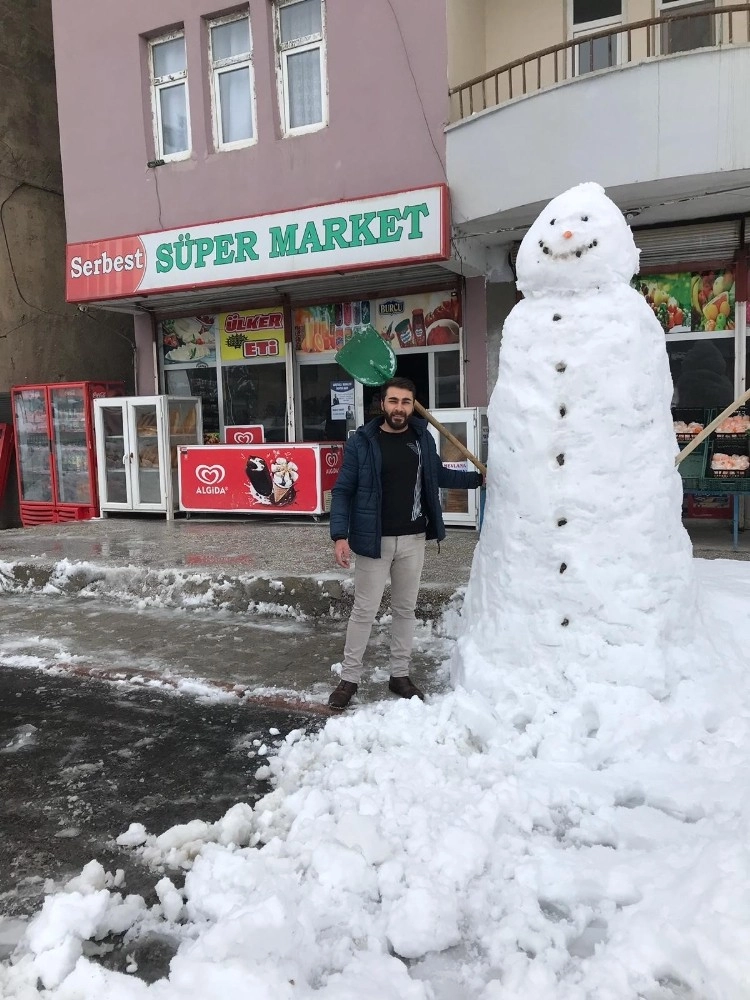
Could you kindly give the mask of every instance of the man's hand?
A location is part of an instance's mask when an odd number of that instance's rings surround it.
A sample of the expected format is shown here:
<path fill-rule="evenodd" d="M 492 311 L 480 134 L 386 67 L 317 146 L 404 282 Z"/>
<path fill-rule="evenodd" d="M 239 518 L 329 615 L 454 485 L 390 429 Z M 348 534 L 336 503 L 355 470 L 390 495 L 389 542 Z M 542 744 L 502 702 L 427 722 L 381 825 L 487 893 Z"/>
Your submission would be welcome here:
<path fill-rule="evenodd" d="M 336 564 L 347 570 L 350 566 L 351 560 L 351 552 L 348 541 L 345 539 L 340 539 L 335 542 L 335 547 L 334 551 Z"/>

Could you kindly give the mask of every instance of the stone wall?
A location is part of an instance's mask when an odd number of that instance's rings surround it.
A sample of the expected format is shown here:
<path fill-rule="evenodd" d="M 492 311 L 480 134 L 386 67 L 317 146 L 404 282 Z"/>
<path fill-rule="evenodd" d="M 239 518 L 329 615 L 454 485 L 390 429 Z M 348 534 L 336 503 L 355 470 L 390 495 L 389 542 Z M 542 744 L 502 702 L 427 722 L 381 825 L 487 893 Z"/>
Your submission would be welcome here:
<path fill-rule="evenodd" d="M 0 0 L 0 65 L 3 71 L 0 92 L 0 392 L 23 383 L 97 379 L 124 380 L 128 393 L 133 391 L 134 354 L 132 317 L 93 310 L 82 311 L 65 303 L 65 227 L 55 85 L 51 7 L 50 0 Z"/>

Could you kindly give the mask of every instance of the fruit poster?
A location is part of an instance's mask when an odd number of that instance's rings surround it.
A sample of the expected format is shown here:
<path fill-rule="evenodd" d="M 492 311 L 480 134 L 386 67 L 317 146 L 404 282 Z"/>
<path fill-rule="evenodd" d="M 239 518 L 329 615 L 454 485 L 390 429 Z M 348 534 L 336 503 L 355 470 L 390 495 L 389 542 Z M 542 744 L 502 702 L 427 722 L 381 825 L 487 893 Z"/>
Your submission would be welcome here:
<path fill-rule="evenodd" d="M 707 333 L 733 331 L 735 324 L 735 289 L 733 272 L 729 270 L 709 271 L 695 273 L 681 273 L 636 277 L 633 282 L 634 286 L 645 298 L 666 334 L 693 332 L 703 332 Z"/>

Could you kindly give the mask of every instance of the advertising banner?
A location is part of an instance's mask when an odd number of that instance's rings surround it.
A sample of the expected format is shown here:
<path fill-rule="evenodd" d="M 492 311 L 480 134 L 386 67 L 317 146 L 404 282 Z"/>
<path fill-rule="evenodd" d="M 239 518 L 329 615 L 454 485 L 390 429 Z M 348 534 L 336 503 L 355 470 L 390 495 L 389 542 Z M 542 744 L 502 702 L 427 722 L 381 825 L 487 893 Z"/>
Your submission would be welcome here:
<path fill-rule="evenodd" d="M 85 302 L 177 290 L 390 266 L 400 263 L 447 259 L 449 254 L 448 186 L 438 185 L 401 192 L 233 220 L 67 245 L 66 292 L 68 302 Z"/>
<path fill-rule="evenodd" d="M 729 270 L 710 270 L 702 272 L 643 276 L 633 279 L 633 286 L 643 294 L 666 334 L 693 332 L 709 333 L 733 331 L 735 327 L 735 292 L 734 273 Z"/>
<path fill-rule="evenodd" d="M 204 366 L 216 362 L 216 317 L 211 315 L 164 320 L 158 324 L 159 338 L 164 364 L 167 368 L 179 365 Z"/>
<path fill-rule="evenodd" d="M 456 292 L 440 291 L 375 300 L 372 309 L 372 324 L 396 352 L 415 348 L 459 344 L 462 323 L 460 298 Z"/>
<path fill-rule="evenodd" d="M 217 331 L 220 344 L 220 356 L 223 362 L 240 362 L 249 360 L 283 358 L 286 353 L 283 310 L 280 306 L 269 309 L 252 309 L 220 314 L 217 318 Z"/>
<path fill-rule="evenodd" d="M 457 292 L 437 291 L 377 300 L 363 300 L 293 309 L 293 333 L 297 352 L 310 354 L 339 350 L 358 329 L 372 325 L 396 352 L 417 347 L 459 345 L 461 330 L 461 303 Z"/>
<path fill-rule="evenodd" d="M 233 511 L 293 514 L 313 514 L 323 512 L 323 490 L 331 488 L 340 467 L 342 445 L 309 445 L 281 444 L 274 446 L 260 444 L 244 446 L 183 447 L 179 449 L 180 508 L 189 511 Z"/>

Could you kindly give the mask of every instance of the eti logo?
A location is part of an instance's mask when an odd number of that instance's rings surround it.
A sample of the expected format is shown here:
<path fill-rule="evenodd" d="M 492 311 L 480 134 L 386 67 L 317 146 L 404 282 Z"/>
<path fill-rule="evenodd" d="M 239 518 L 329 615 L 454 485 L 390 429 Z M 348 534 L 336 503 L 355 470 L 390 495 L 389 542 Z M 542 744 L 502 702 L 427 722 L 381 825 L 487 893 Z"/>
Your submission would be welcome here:
<path fill-rule="evenodd" d="M 218 494 L 222 495 L 227 493 L 227 488 L 220 485 L 226 477 L 226 470 L 221 465 L 207 465 L 203 464 L 196 467 L 195 473 L 197 478 L 202 485 L 195 490 L 198 495 Z"/>

